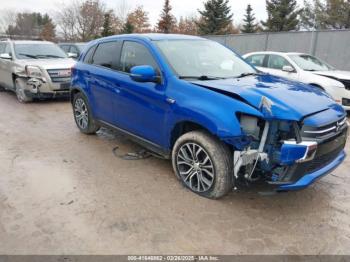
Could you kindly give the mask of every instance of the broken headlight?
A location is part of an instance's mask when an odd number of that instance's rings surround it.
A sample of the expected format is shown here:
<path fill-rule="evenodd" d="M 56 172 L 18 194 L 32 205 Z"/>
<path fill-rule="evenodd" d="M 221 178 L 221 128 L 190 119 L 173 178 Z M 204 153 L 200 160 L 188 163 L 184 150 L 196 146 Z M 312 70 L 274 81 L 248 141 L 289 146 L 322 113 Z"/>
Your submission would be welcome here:
<path fill-rule="evenodd" d="M 249 115 L 244 114 L 240 114 L 239 118 L 240 120 L 240 124 L 241 128 L 245 135 L 249 136 L 256 140 L 259 140 L 261 131 L 261 126 L 263 121 L 257 117 Z"/>
<path fill-rule="evenodd" d="M 42 79 L 44 78 L 43 74 L 40 68 L 36 66 L 26 66 L 26 74 L 29 78 L 33 78 Z"/>

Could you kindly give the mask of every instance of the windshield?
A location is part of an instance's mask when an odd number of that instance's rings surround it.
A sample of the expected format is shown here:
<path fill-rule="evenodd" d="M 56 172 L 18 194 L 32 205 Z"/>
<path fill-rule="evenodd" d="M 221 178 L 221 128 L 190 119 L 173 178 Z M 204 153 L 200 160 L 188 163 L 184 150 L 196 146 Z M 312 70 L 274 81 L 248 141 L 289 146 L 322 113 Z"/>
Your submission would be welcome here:
<path fill-rule="evenodd" d="M 155 42 L 177 75 L 181 78 L 196 78 L 206 80 L 221 78 L 228 78 L 258 73 L 255 69 L 244 61 L 236 54 L 222 45 L 212 41 L 204 40 L 167 40 L 165 41 L 155 41 Z"/>
<path fill-rule="evenodd" d="M 290 58 L 302 69 L 306 71 L 326 71 L 333 70 L 334 68 L 318 59 L 315 57 L 308 55 L 289 55 Z"/>
<path fill-rule="evenodd" d="M 19 59 L 41 59 L 46 58 L 44 59 L 57 58 L 67 58 L 67 56 L 57 45 L 48 43 L 44 43 L 40 44 L 15 44 L 14 48 L 15 50 L 16 57 Z"/>

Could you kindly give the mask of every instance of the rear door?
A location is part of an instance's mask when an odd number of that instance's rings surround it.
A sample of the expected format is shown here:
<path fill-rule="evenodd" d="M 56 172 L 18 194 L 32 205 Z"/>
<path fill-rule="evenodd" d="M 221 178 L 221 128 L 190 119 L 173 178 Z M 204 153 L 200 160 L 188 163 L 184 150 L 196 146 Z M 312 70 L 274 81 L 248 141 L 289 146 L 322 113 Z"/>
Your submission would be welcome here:
<path fill-rule="evenodd" d="M 119 85 L 118 74 L 115 73 L 119 63 L 122 41 L 113 41 L 100 43 L 95 50 L 91 60 L 92 65 L 88 73 L 89 85 L 91 92 L 93 101 L 91 101 L 95 117 L 98 119 L 111 124 L 115 124 L 115 111 L 113 108 L 113 101 L 119 92 Z"/>

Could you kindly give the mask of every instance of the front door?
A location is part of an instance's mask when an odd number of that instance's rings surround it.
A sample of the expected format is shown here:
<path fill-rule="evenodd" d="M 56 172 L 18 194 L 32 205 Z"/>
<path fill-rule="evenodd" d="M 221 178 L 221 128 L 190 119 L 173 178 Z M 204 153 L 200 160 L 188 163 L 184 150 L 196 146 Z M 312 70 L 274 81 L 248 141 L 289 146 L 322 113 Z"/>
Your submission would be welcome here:
<path fill-rule="evenodd" d="M 131 41 L 124 41 L 120 61 L 120 71 L 118 74 L 120 92 L 118 97 L 114 102 L 115 111 L 117 111 L 116 118 L 118 126 L 130 132 L 154 143 L 160 145 L 162 142 L 165 134 L 164 129 L 165 118 L 169 105 L 166 101 L 165 96 L 165 85 L 163 83 L 156 83 L 150 82 L 146 83 L 136 82 L 130 78 L 130 70 L 133 66 L 144 65 L 149 65 L 155 68 L 160 74 L 161 70 L 151 52 L 143 43 Z"/>

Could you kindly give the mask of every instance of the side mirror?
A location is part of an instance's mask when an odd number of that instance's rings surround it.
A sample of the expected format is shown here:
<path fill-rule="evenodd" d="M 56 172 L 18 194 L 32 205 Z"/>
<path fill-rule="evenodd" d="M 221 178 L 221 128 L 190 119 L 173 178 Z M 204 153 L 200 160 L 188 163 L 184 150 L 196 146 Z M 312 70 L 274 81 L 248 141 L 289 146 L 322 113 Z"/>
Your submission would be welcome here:
<path fill-rule="evenodd" d="M 290 73 L 295 72 L 295 69 L 291 66 L 283 66 L 282 71 Z"/>
<path fill-rule="evenodd" d="M 134 81 L 139 82 L 159 82 L 160 78 L 157 74 L 156 70 L 151 66 L 147 65 L 143 65 L 139 66 L 135 66 L 131 68 L 130 73 L 131 73 L 130 76 Z"/>
<path fill-rule="evenodd" d="M 67 54 L 69 58 L 77 58 L 78 56 L 78 54 L 76 53 L 69 53 L 71 52 L 67 53 Z"/>
<path fill-rule="evenodd" d="M 10 54 L 6 53 L 2 53 L 1 55 L 0 53 L 0 58 L 3 59 L 11 60 L 12 58 L 12 56 Z"/>

